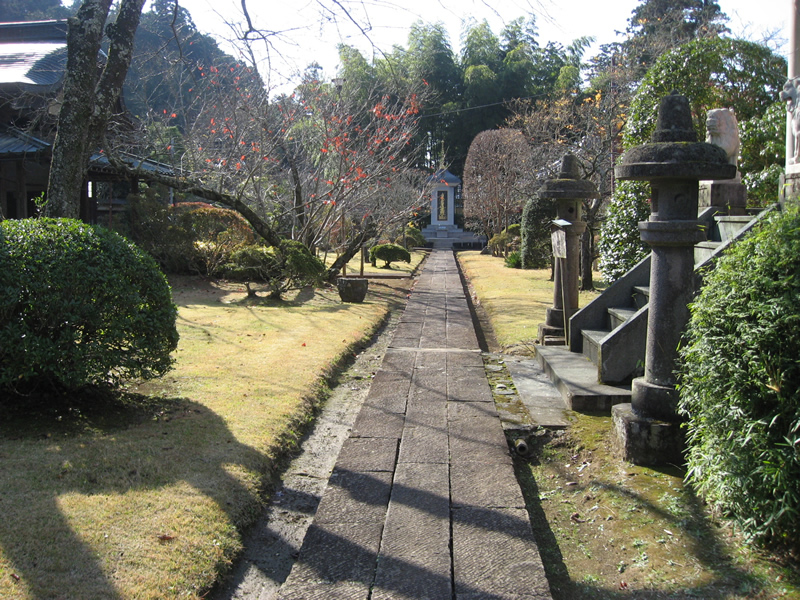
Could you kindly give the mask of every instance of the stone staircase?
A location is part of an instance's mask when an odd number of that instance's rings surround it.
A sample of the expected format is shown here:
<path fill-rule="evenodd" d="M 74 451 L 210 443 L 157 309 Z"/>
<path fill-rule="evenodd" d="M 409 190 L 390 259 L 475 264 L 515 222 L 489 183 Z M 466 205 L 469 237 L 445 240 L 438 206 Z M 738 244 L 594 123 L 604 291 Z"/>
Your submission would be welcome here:
<path fill-rule="evenodd" d="M 536 353 L 540 364 L 560 390 L 569 410 L 607 410 L 614 404 L 629 401 L 631 379 L 642 374 L 645 360 L 650 284 L 650 255 L 610 286 L 597 298 L 573 315 L 569 322 L 568 347 L 537 346 Z M 747 233 L 766 211 L 759 212 L 756 216 L 731 216 L 721 213 L 719 207 L 708 207 L 697 218 L 706 228 L 708 241 L 698 243 L 695 247 L 695 274 L 697 289 L 701 285 L 703 272 L 730 243 Z"/>
<path fill-rule="evenodd" d="M 485 244 L 486 238 L 472 232 L 465 231 L 456 225 L 442 224 L 438 225 L 428 225 L 420 231 L 428 242 L 433 242 L 436 247 L 450 247 L 454 244 L 464 243 Z"/>

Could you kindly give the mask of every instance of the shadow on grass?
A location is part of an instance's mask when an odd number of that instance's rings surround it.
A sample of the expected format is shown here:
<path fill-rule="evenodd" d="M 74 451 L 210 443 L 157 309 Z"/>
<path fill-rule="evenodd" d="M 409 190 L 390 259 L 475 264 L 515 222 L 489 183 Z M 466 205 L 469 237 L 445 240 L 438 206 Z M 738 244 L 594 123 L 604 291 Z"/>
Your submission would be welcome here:
<path fill-rule="evenodd" d="M 674 585 L 661 590 L 655 585 L 646 589 L 627 589 L 611 590 L 592 581 L 578 581 L 573 579 L 566 565 L 558 539 L 550 525 L 540 497 L 540 489 L 527 462 L 517 457 L 515 467 L 548 578 L 550 582 L 554 600 L 569 600 L 577 598 L 615 599 L 619 598 L 720 599 L 729 598 L 736 594 L 740 597 L 760 597 L 768 591 L 763 580 L 744 569 L 728 551 L 721 539 L 722 531 L 709 520 L 703 507 L 703 503 L 690 488 L 684 487 L 682 494 L 682 506 L 678 514 L 654 503 L 636 491 L 598 478 L 585 483 L 579 483 L 570 489 L 576 494 L 602 489 L 614 496 L 626 499 L 631 505 L 666 521 L 675 532 L 689 541 L 692 557 L 711 575 L 708 582 L 701 585 L 677 589 Z M 558 466 L 558 477 L 568 480 L 574 477 Z M 800 584 L 800 572 L 790 576 L 792 585 Z M 671 468 L 661 471 L 673 477 L 677 469 Z M 538 465 L 538 459 L 534 457 L 530 462 Z"/>
<path fill-rule="evenodd" d="M 270 473 L 275 459 L 238 442 L 221 417 L 204 406 L 183 398 L 161 398 L 93 391 L 80 397 L 69 397 L 71 408 L 45 397 L 5 398 L 0 402 L 0 411 L 3 415 L 0 430 L 0 488 L 4 517 L 0 526 L 0 546 L 14 573 L 5 574 L 26 588 L 31 598 L 79 597 L 85 600 L 125 598 L 114 582 L 118 569 L 127 561 L 147 561 L 157 554 L 160 543 L 181 547 L 180 531 L 173 542 L 158 538 L 159 531 L 149 531 L 124 546 L 119 531 L 135 530 L 135 524 L 121 515 L 99 518 L 114 539 L 90 544 L 86 538 L 100 535 L 93 523 L 82 531 L 75 531 L 71 519 L 82 519 L 63 512 L 63 499 L 67 496 L 96 497 L 99 507 L 105 501 L 113 502 L 130 492 L 158 490 L 177 484 L 188 484 L 196 493 L 212 500 L 234 526 L 240 527 L 251 512 L 259 510 L 257 494 L 231 474 L 231 466 L 249 473 Z M 101 553 L 97 545 L 126 548 L 124 558 L 120 551 Z M 145 517 L 168 507 L 152 505 Z"/>

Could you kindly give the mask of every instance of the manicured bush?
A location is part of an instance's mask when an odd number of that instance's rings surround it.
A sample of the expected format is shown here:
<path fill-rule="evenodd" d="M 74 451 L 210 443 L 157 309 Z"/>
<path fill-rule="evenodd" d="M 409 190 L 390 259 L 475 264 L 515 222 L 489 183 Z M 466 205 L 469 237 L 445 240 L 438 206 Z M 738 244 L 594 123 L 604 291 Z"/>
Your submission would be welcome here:
<path fill-rule="evenodd" d="M 206 276 L 221 275 L 223 267 L 230 259 L 231 253 L 237 249 L 255 242 L 255 235 L 246 220 L 238 213 L 230 209 L 218 208 L 201 202 L 180 203 L 174 206 L 169 206 L 146 195 L 129 197 L 125 220 L 119 230 L 152 256 L 166 272 L 180 274 L 200 274 Z"/>
<path fill-rule="evenodd" d="M 404 248 L 395 244 L 381 244 L 370 248 L 370 260 L 374 266 L 379 258 L 385 262 L 383 268 L 391 268 L 390 263 L 400 261 L 411 263 L 411 258 L 410 253 Z"/>
<path fill-rule="evenodd" d="M 0 388 L 23 393 L 36 389 L 74 390 L 91 385 L 117 385 L 121 380 L 157 378 L 172 366 L 171 352 L 177 347 L 176 311 L 166 279 L 150 256 L 117 234 L 105 228 L 65 219 L 29 219 L 1 222 L 2 292 L 0 296 Z"/>
<path fill-rule="evenodd" d="M 307 247 L 300 242 L 291 240 L 283 240 L 278 249 L 252 245 L 243 247 L 233 252 L 224 270 L 227 276 L 233 280 L 246 282 L 249 296 L 256 296 L 249 284 L 257 282 L 266 283 L 269 288 L 269 298 L 280 299 L 284 293 L 293 289 L 301 289 L 310 285 L 315 285 L 321 282 L 325 272 L 325 265 L 309 251 Z"/>
<path fill-rule="evenodd" d="M 199 269 L 196 260 L 192 235 L 179 221 L 174 209 L 148 194 L 134 195 L 128 197 L 128 202 L 123 219 L 114 220 L 114 229 L 132 240 L 142 249 L 152 256 L 163 270 L 168 273 L 181 274 L 196 273 Z"/>
<path fill-rule="evenodd" d="M 233 210 L 208 206 L 189 210 L 181 210 L 178 219 L 180 226 L 188 232 L 193 244 L 195 263 L 200 274 L 208 276 L 221 275 L 224 264 L 228 262 L 232 253 L 238 249 L 255 243 L 255 236 L 249 224 L 240 214 Z"/>
<path fill-rule="evenodd" d="M 489 240 L 487 245 L 491 251 L 493 256 L 502 256 L 507 252 L 517 251 L 520 249 L 521 233 L 521 225 L 517 223 L 510 225 L 500 233 L 496 234 Z"/>
<path fill-rule="evenodd" d="M 520 244 L 521 264 L 522 268 L 529 269 L 545 268 L 549 265 L 552 252 L 550 233 L 551 221 L 555 213 L 554 200 L 543 200 L 536 197 L 528 200 L 523 210 L 520 232 L 521 237 Z"/>
<path fill-rule="evenodd" d="M 503 255 L 508 239 L 508 234 L 504 231 L 492 236 L 488 241 L 487 245 L 491 252 L 492 256 L 499 257 Z"/>
<path fill-rule="evenodd" d="M 800 540 L 800 360 L 800 212 L 796 206 L 777 216 L 726 253 L 706 279 L 704 288 L 691 308 L 691 317 L 681 358 L 679 411 L 688 418 L 688 478 L 704 498 L 737 521 L 746 532 L 762 539 L 783 540 L 796 545 Z"/>

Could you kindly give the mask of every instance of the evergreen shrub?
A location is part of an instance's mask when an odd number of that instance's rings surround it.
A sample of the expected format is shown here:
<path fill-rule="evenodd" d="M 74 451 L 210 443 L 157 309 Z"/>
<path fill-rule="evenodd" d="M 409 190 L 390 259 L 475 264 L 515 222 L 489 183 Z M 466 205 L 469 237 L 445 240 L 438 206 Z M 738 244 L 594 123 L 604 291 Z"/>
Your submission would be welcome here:
<path fill-rule="evenodd" d="M 511 251 L 505 259 L 505 265 L 510 268 L 521 268 L 522 264 L 521 255 L 520 251 Z"/>
<path fill-rule="evenodd" d="M 399 245 L 404 245 L 404 247 L 424 247 L 427 242 L 420 229 L 412 226 L 407 226 L 404 231 L 395 241 Z"/>
<path fill-rule="evenodd" d="M 5 220 L 0 225 L 0 258 L 2 262 L 0 286 L 0 388 L 17 393 L 27 393 L 35 389 L 66 391 L 93 385 L 118 385 L 121 380 L 154 378 L 163 375 L 172 365 L 171 353 L 177 347 L 176 310 L 167 281 L 152 258 L 133 244 L 108 229 L 66 219 Z"/>
<path fill-rule="evenodd" d="M 165 272 L 177 274 L 198 274 L 206 276 L 219 276 L 234 250 L 255 243 L 255 235 L 247 221 L 238 212 L 228 209 L 214 207 L 206 203 L 197 202 L 181 203 L 169 207 L 158 200 L 145 196 L 129 196 L 125 222 L 120 226 L 119 230 L 155 258 Z"/>
<path fill-rule="evenodd" d="M 638 223 L 649 219 L 650 209 L 650 187 L 647 183 L 632 181 L 620 181 L 615 191 L 613 200 L 606 208 L 606 219 L 603 224 L 602 233 L 598 241 L 598 249 L 600 257 L 599 268 L 605 281 L 614 282 L 650 253 L 650 247 L 641 240 Z"/>
<path fill-rule="evenodd" d="M 520 243 L 521 266 L 525 269 L 535 269 L 546 268 L 550 263 L 551 253 L 550 224 L 554 214 L 554 205 L 552 200 L 544 200 L 537 198 L 533 198 L 527 201 L 523 210 L 520 231 L 521 238 Z"/>
<path fill-rule="evenodd" d="M 691 316 L 681 357 L 679 410 L 687 419 L 688 479 L 709 502 L 738 522 L 745 532 L 763 540 L 780 540 L 796 545 L 800 540 L 800 350 L 800 212 L 796 206 L 770 220 L 728 251 L 705 278 L 705 285 L 691 308 Z"/>
<path fill-rule="evenodd" d="M 410 253 L 404 247 L 394 244 L 382 244 L 371 247 L 370 251 L 370 261 L 374 266 L 379 258 L 384 261 L 383 268 L 391 268 L 391 263 L 400 261 L 410 263 L 411 259 Z"/>
<path fill-rule="evenodd" d="M 193 239 L 190 233 L 179 221 L 173 208 L 146 193 L 142 195 L 130 195 L 123 220 L 114 221 L 113 228 L 133 241 L 142 249 L 152 256 L 163 270 L 168 273 L 179 274 L 197 273 L 198 267 L 195 262 Z"/>
<path fill-rule="evenodd" d="M 300 242 L 291 240 L 283 240 L 279 248 L 250 245 L 242 247 L 232 252 L 229 262 L 225 265 L 224 272 L 230 279 L 246 282 L 249 296 L 254 296 L 255 292 L 250 288 L 250 284 L 256 282 L 266 283 L 269 288 L 269 298 L 281 299 L 283 294 L 288 291 L 318 284 L 322 281 L 325 271 L 325 265 Z"/>

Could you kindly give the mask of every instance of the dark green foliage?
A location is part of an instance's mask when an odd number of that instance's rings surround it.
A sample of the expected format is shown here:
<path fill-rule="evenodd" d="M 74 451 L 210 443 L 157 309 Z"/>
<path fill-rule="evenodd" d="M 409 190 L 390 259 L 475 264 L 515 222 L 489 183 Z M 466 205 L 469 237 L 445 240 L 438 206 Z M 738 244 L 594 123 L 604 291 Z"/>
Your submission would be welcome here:
<path fill-rule="evenodd" d="M 520 247 L 521 228 L 520 224 L 512 224 L 500 233 L 492 236 L 487 245 L 492 252 L 493 256 L 499 256 L 504 255 L 508 252 L 518 252 Z"/>
<path fill-rule="evenodd" d="M 227 276 L 232 279 L 245 282 L 250 296 L 254 296 L 255 292 L 250 288 L 250 283 L 259 282 L 268 284 L 270 299 L 281 299 L 283 293 L 295 289 L 301 289 L 310 285 L 315 285 L 321 282 L 325 271 L 325 265 L 309 251 L 307 247 L 298 241 L 284 240 L 278 249 L 252 245 L 243 247 L 233 252 L 224 270 Z"/>
<path fill-rule="evenodd" d="M 404 231 L 404 234 L 401 235 L 395 240 L 398 245 L 402 245 L 407 248 L 412 247 L 423 247 L 426 245 L 426 241 L 420 229 L 411 226 L 407 226 Z"/>
<path fill-rule="evenodd" d="M 167 281 L 151 257 L 117 234 L 99 226 L 90 226 L 73 220 L 29 219 L 0 222 L 0 258 L 2 262 L 0 288 L 0 387 L 13 392 L 26 393 L 34 390 L 74 390 L 91 385 L 117 385 L 121 380 L 154 378 L 164 374 L 172 365 L 171 352 L 177 347 L 176 312 Z"/>
<path fill-rule="evenodd" d="M 623 144 L 625 149 L 648 142 L 656 123 L 658 105 L 662 98 L 675 90 L 689 99 L 698 139 L 705 140 L 705 121 L 708 110 L 713 108 L 732 107 L 740 124 L 745 129 L 744 121 L 763 116 L 774 103 L 785 80 L 785 60 L 766 47 L 748 41 L 726 38 L 695 39 L 660 56 L 644 78 L 631 105 L 629 117 L 624 129 Z M 622 182 L 616 189 L 609 205 L 601 234 L 599 249 L 601 257 L 600 270 L 606 280 L 612 282 L 634 265 L 650 250 L 638 237 L 638 222 L 648 220 L 649 208 L 646 202 L 649 195 L 649 185 Z M 749 156 L 758 151 L 758 136 L 742 136 L 742 156 Z M 750 164 L 760 172 L 768 168 L 762 162 L 742 163 L 743 179 L 749 180 L 744 168 Z"/>
<path fill-rule="evenodd" d="M 3 13 L 2 18 L 3 22 L 34 21 L 38 20 L 59 19 L 66 19 L 75 11 L 63 5 L 60 0 L 3 0 L 2 5 Z"/>
<path fill-rule="evenodd" d="M 229 261 L 231 253 L 244 246 L 254 243 L 255 237 L 251 228 L 241 215 L 232 210 L 213 207 L 205 203 L 191 202 L 170 206 L 150 197 L 131 196 L 124 221 L 118 225 L 120 231 L 155 258 L 165 272 L 177 274 L 199 274 L 207 276 L 221 275 L 224 264 Z"/>
<path fill-rule="evenodd" d="M 786 105 L 781 101 L 770 106 L 762 117 L 755 117 L 740 124 L 741 147 L 739 169 L 744 173 L 742 180 L 748 191 L 748 205 L 754 207 L 764 207 L 773 204 L 778 200 L 780 175 L 784 172 L 786 146 L 784 133 L 786 125 Z"/>
<path fill-rule="evenodd" d="M 379 258 L 385 262 L 383 268 L 389 269 L 392 262 L 402 261 L 407 263 L 411 263 L 411 257 L 409 252 L 404 248 L 395 244 L 381 244 L 370 248 L 370 260 L 374 266 Z"/>
<path fill-rule="evenodd" d="M 550 263 L 551 251 L 550 222 L 554 213 L 553 201 L 544 200 L 533 198 L 526 203 L 522 215 L 522 222 L 520 226 L 521 239 L 520 244 L 521 267 L 527 269 L 537 269 L 547 267 Z"/>
<path fill-rule="evenodd" d="M 113 227 L 134 242 L 153 257 L 166 273 L 187 274 L 195 271 L 193 241 L 189 232 L 178 223 L 169 206 L 149 196 L 129 196 L 124 218 L 115 220 Z"/>
<path fill-rule="evenodd" d="M 800 540 L 800 341 L 800 212 L 795 206 L 768 222 L 730 250 L 707 277 L 701 294 L 692 306 L 685 347 L 681 350 L 680 412 L 688 418 L 688 477 L 706 499 L 735 519 L 746 532 L 760 538 L 785 541 L 796 545 Z"/>
<path fill-rule="evenodd" d="M 511 251 L 505 259 L 505 265 L 510 268 L 521 268 L 522 266 L 521 254 L 520 251 Z"/>
<path fill-rule="evenodd" d="M 615 190 L 613 200 L 606 208 L 606 219 L 603 224 L 601 237 L 598 241 L 598 249 L 600 256 L 599 267 L 606 281 L 615 281 L 646 256 L 651 248 L 641 241 L 638 225 L 639 221 L 645 221 L 649 218 L 650 206 L 649 199 L 650 187 L 647 183 L 628 181 L 621 181 Z"/>

